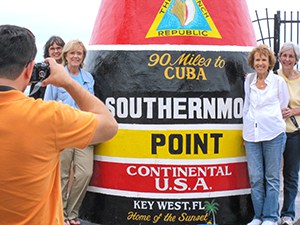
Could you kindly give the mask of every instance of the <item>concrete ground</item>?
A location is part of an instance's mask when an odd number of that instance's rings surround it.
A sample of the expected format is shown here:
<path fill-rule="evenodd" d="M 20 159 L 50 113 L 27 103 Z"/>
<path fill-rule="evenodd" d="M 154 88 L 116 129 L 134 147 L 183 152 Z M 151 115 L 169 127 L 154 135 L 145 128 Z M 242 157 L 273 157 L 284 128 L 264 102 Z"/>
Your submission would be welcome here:
<path fill-rule="evenodd" d="M 98 224 L 92 223 L 87 221 L 81 220 L 79 221 L 81 221 L 81 225 L 100 225 Z"/>
<path fill-rule="evenodd" d="M 298 193 L 296 201 L 296 217 L 294 221 L 294 225 L 300 225 L 300 194 L 298 190 Z M 280 200 L 280 204 L 281 204 L 283 200 L 283 195 L 281 191 Z"/>
<path fill-rule="evenodd" d="M 300 225 L 300 186 L 299 184 L 298 195 L 297 193 L 296 204 L 296 208 L 295 212 L 296 212 L 294 223 L 294 225 Z M 281 176 L 281 186 L 280 201 L 280 205 L 282 205 L 283 197 L 283 180 Z M 282 172 L 281 173 L 282 175 Z"/>

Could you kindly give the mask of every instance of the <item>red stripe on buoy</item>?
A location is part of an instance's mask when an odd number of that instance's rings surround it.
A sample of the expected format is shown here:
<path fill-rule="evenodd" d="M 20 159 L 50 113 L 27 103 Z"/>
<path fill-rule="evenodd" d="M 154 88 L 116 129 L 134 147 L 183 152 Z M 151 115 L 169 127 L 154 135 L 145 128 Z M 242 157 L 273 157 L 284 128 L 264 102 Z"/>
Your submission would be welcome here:
<path fill-rule="evenodd" d="M 154 22 L 162 6 L 170 1 L 159 0 L 155 1 L 141 1 L 131 0 L 121 1 L 103 0 L 98 14 L 90 42 L 91 45 L 106 44 L 182 44 L 217 45 L 225 45 L 252 46 L 256 45 L 255 36 L 246 1 L 242 0 L 233 0 L 213 1 L 209 0 L 197 1 L 196 7 L 201 10 L 205 15 L 209 14 L 210 17 L 220 34 L 221 38 L 215 38 L 200 36 L 171 36 L 146 38 L 147 33 Z"/>
<path fill-rule="evenodd" d="M 210 192 L 236 190 L 250 188 L 249 181 L 247 174 L 247 162 L 222 164 L 204 165 L 169 165 L 121 163 L 95 161 L 94 175 L 91 181 L 90 185 L 95 187 L 127 191 L 139 191 L 141 197 L 143 192 L 160 193 L 189 193 Z"/>

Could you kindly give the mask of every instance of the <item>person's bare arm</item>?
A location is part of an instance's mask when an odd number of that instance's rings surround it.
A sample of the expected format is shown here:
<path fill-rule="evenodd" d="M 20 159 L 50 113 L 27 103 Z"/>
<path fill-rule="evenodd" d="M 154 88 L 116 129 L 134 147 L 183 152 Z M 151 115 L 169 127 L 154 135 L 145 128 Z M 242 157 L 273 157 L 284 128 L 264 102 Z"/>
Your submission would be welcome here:
<path fill-rule="evenodd" d="M 116 121 L 110 112 L 102 101 L 82 87 L 81 85 L 70 77 L 64 67 L 56 63 L 53 59 L 48 58 L 46 59 L 50 65 L 50 75 L 47 79 L 43 81 L 43 86 L 50 84 L 59 87 L 63 87 L 72 97 L 75 101 L 78 106 L 81 110 L 93 113 L 97 115 L 98 119 L 98 125 L 95 133 L 92 139 L 90 144 L 95 144 L 107 141 L 114 137 L 116 134 L 118 129 L 118 125 Z"/>

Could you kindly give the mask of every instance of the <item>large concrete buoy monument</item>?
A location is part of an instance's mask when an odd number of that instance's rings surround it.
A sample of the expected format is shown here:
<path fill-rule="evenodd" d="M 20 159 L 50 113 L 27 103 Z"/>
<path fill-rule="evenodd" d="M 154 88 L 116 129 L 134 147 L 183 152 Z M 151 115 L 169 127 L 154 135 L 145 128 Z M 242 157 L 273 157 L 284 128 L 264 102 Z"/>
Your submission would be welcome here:
<path fill-rule="evenodd" d="M 247 64 L 248 53 L 256 44 L 254 32 L 245 0 L 157 0 L 153 1 L 131 0 L 102 0 L 92 35 L 86 62 L 87 68 L 96 78 L 95 91 L 97 96 L 104 101 L 119 123 L 119 131 L 116 137 L 110 141 L 96 146 L 94 172 L 89 188 L 80 212 L 82 218 L 98 224 L 109 225 L 148 225 L 152 224 L 167 225 L 203 225 L 207 224 L 234 225 L 244 224 L 251 220 L 253 215 L 247 166 L 242 137 L 243 91 L 244 75 L 252 70 Z"/>

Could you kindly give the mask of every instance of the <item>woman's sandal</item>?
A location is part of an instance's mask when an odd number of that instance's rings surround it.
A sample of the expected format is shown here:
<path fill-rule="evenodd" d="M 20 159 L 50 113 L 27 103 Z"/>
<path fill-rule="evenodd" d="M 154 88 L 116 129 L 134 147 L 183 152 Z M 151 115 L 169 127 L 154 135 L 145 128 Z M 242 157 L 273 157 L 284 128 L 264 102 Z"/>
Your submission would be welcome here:
<path fill-rule="evenodd" d="M 69 221 L 70 225 L 79 225 L 82 223 L 77 219 L 79 218 L 72 218 L 74 219 L 69 219 Z"/>

